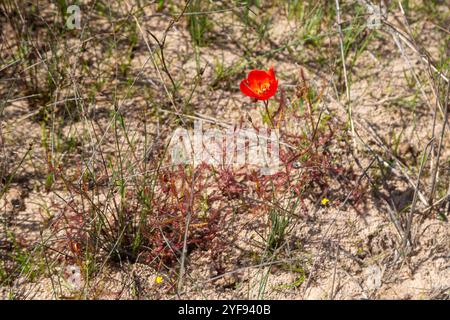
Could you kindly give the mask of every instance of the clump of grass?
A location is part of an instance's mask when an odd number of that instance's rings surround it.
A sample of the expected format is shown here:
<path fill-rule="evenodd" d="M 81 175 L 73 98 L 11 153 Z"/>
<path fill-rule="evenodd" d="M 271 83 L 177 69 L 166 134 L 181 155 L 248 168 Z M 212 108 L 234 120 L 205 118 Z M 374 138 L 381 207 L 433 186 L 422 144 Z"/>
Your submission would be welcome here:
<path fill-rule="evenodd" d="M 270 233 L 267 242 L 268 249 L 273 252 L 277 249 L 284 243 L 287 229 L 289 225 L 289 218 L 275 211 L 276 210 L 271 210 L 269 214 L 270 220 Z"/>
<path fill-rule="evenodd" d="M 211 30 L 212 24 L 208 15 L 203 13 L 209 9 L 209 2 L 204 0 L 192 0 L 189 5 L 187 12 L 188 12 L 187 18 L 188 22 L 188 29 L 195 47 L 196 46 L 202 47 L 207 45 L 208 41 L 208 34 Z"/>

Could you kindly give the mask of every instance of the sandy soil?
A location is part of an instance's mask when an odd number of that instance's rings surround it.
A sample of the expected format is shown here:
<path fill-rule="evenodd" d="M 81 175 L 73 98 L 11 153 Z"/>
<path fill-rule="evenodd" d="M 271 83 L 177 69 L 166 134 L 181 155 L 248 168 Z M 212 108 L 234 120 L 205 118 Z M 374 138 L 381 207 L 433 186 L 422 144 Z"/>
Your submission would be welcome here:
<path fill-rule="evenodd" d="M 361 54 L 352 68 L 351 102 L 357 139 L 348 128 L 348 141 L 342 143 L 336 135 L 329 150 L 337 164 L 352 175 L 341 181 L 330 173 L 330 188 L 320 192 L 331 201 L 326 205 L 319 204 L 322 197 L 305 199 L 305 209 L 299 209 L 291 219 L 290 229 L 276 254 L 267 252 L 265 240 L 270 230 L 268 211 L 252 210 L 252 202 L 229 200 L 228 204 L 239 211 L 223 219 L 217 237 L 205 248 L 196 248 L 187 255 L 182 286 L 178 281 L 179 263 L 170 268 L 157 268 L 144 262 L 99 263 L 101 269 L 88 279 L 70 256 L 66 230 L 54 226 L 75 207 L 82 209 L 84 205 L 60 178 L 56 180 L 49 191 L 45 186 L 49 149 L 43 146 L 43 126 L 33 116 L 42 105 L 33 105 L 26 99 L 6 103 L 1 114 L 1 147 L 0 170 L 13 168 L 24 160 L 6 192 L 0 199 L 0 253 L 12 245 L 11 234 L 15 235 L 15 242 L 31 252 L 45 251 L 45 259 L 31 264 L 37 275 L 30 277 L 30 270 L 22 270 L 10 285 L 0 285 L 0 298 L 47 299 L 99 298 L 104 299 L 416 299 L 448 299 L 450 286 L 449 237 L 448 221 L 438 218 L 437 210 L 446 217 L 445 200 L 431 215 L 419 198 L 413 222 L 414 248 L 405 256 L 402 250 L 402 240 L 391 218 L 393 205 L 402 223 L 415 194 L 411 180 L 416 181 L 423 151 L 430 138 L 434 122 L 435 99 L 426 75 L 426 66 L 417 53 L 406 46 L 401 54 L 390 33 L 384 28 Z M 193 90 L 190 115 L 226 123 L 261 123 L 262 111 L 238 91 L 238 84 L 247 67 L 239 42 L 244 27 L 231 12 L 223 13 L 215 28 L 223 35 L 209 46 L 200 48 L 200 58 L 197 62 L 185 20 L 180 20 L 167 34 L 164 52 L 173 75 L 181 85 L 181 96 L 187 96 L 196 80 L 198 63 L 204 69 L 201 80 Z M 146 133 L 162 149 L 176 124 L 169 121 L 171 107 L 165 95 L 161 79 L 151 62 L 142 34 L 138 32 L 137 48 L 130 62 L 130 74 L 142 74 L 135 83 L 135 92 L 118 101 L 138 157 L 143 155 Z M 94 135 L 105 135 L 100 147 L 105 156 L 117 160 L 117 143 L 111 129 L 112 95 L 115 86 L 123 84 L 118 78 L 115 82 L 102 84 L 91 103 L 85 103 L 81 118 L 67 125 L 58 124 L 64 137 L 83 137 L 83 144 L 60 154 L 66 166 L 61 169 L 66 177 L 79 178 L 81 163 L 92 156 L 97 144 Z M 304 45 L 295 49 L 305 51 L 298 55 L 285 50 L 268 58 L 263 55 L 256 59 L 261 65 L 275 65 L 281 88 L 289 98 L 294 96 L 294 88 L 300 81 L 299 70 L 303 69 L 310 84 L 324 93 L 319 108 L 332 119 L 333 127 L 340 131 L 348 125 L 344 94 L 340 102 L 335 93 L 336 79 L 331 69 L 342 67 L 338 64 L 339 52 L 322 67 L 304 58 L 316 49 Z M 426 48 L 435 61 L 439 59 L 439 50 L 447 39 L 427 21 L 415 21 L 414 28 L 419 32 L 418 43 L 428 43 Z M 291 42 L 300 26 L 274 9 L 279 16 L 268 34 L 271 43 L 279 46 Z M 75 51 L 69 60 L 86 59 L 91 65 L 110 72 L 108 59 L 114 60 L 114 56 L 100 60 L 106 49 L 96 42 L 84 51 Z M 150 30 L 161 40 L 170 19 L 156 15 L 155 7 L 149 6 L 139 21 L 141 29 Z M 101 167 L 102 159 L 93 158 L 92 165 L 99 179 L 103 176 L 106 182 L 95 187 L 95 203 L 106 206 L 112 203 L 110 179 Z M 210 84 L 215 77 L 215 65 L 219 59 L 227 67 L 240 66 L 230 79 L 212 88 Z M 449 178 L 450 139 L 448 130 L 443 137 L 441 184 Z M 375 153 L 394 168 L 380 174 L 379 164 L 373 165 Z M 56 94 L 55 101 L 74 96 L 72 83 Z M 246 180 L 244 196 L 254 196 L 256 187 Z M 158 120 L 148 114 L 148 106 L 156 104 L 160 113 Z M 259 51 L 269 50 L 252 38 L 251 43 L 256 56 Z M 336 45 L 338 37 L 334 34 L 324 40 L 325 44 Z M 425 177 L 421 191 L 428 194 L 430 177 Z M 0 86 L 3 96 L 7 94 L 10 84 L 4 80 Z M 356 189 L 359 197 L 347 202 L 345 197 Z M 12 25 L 5 22 L 1 37 L 6 37 Z M 421 85 L 411 85 L 414 71 L 421 80 Z M 74 66 L 71 70 L 74 79 L 82 75 Z M 126 146 L 126 138 L 121 132 L 119 145 Z M 436 132 L 440 132 L 443 120 L 438 117 Z M 70 46 L 79 44 L 79 39 L 70 39 Z M 79 86 L 88 86 L 89 79 L 79 82 Z M 96 119 L 92 128 L 86 117 Z M 403 166 L 410 168 L 407 175 L 403 174 Z M 9 100 L 26 94 L 15 93 Z M 101 25 L 104 17 L 95 22 Z M 398 23 L 390 16 L 389 22 Z"/>

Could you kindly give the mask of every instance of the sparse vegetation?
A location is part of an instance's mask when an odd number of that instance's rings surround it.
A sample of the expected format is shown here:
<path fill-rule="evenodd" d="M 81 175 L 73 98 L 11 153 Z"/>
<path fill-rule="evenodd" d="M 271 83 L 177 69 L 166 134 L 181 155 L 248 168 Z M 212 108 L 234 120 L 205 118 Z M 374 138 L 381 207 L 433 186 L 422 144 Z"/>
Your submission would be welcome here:
<path fill-rule="evenodd" d="M 450 103 L 450 9 L 446 1 L 289 0 L 215 1 L 204 0 L 170 1 L 4 1 L 0 5 L 0 297 L 4 299 L 163 299 L 176 298 L 283 299 L 379 299 L 449 299 L 450 286 L 448 270 L 450 195 L 450 132 L 448 118 Z M 251 149 L 252 143 L 260 145 L 266 130 L 280 142 L 277 170 L 264 171 L 250 162 L 231 166 L 224 162 L 174 163 L 173 136 L 180 127 L 190 134 L 201 121 L 203 133 L 256 131 L 255 137 L 231 152 L 222 143 L 218 149 L 230 160 Z M 239 85 L 251 69 L 268 70 L 273 65 L 278 89 L 272 91 L 275 78 L 271 73 L 270 83 L 259 83 L 261 92 L 242 94 Z M 80 29 L 67 23 L 74 17 L 70 5 L 80 8 Z M 210 157 L 220 138 L 216 136 L 203 141 Z M 275 142 L 271 139 L 267 149 L 274 150 Z"/>

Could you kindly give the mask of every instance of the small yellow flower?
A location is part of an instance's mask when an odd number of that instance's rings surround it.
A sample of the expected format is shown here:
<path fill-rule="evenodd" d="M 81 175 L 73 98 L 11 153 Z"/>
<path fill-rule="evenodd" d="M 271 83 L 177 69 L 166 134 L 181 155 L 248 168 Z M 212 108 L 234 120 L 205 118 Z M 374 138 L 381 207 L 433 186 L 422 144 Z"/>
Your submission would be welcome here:
<path fill-rule="evenodd" d="M 160 284 L 162 283 L 164 279 L 162 278 L 164 277 L 158 276 L 157 276 L 155 280 L 155 283 Z"/>
<path fill-rule="evenodd" d="M 325 206 L 326 205 L 329 203 L 329 199 L 328 198 L 324 198 L 321 200 L 321 204 Z"/>

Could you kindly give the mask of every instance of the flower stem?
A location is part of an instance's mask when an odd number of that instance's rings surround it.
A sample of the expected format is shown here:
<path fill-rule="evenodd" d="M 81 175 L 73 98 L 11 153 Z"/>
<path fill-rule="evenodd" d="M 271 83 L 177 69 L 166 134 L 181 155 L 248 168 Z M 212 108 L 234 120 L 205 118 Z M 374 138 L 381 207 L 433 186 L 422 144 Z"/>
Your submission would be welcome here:
<path fill-rule="evenodd" d="M 275 130 L 275 127 L 270 114 L 268 106 L 269 104 L 269 100 L 265 100 L 264 102 L 265 110 L 267 114 L 267 116 L 269 120 L 270 124 L 273 130 L 274 128 Z"/>

